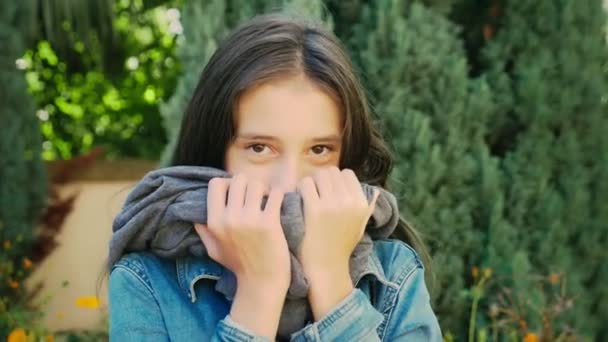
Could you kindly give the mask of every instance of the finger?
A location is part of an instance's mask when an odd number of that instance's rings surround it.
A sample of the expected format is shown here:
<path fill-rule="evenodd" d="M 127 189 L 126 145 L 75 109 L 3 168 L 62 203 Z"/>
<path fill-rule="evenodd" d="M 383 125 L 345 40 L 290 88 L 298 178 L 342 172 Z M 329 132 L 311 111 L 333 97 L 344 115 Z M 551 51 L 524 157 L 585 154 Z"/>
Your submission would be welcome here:
<path fill-rule="evenodd" d="M 228 194 L 228 199 L 227 208 L 237 209 L 241 209 L 244 205 L 244 199 L 247 183 L 247 178 L 243 175 L 237 175 L 231 179 L 230 182 Z"/>
<path fill-rule="evenodd" d="M 198 235 L 200 235 L 200 236 L 204 243 L 206 241 L 204 240 L 209 240 L 211 232 L 209 230 L 208 226 L 204 224 L 200 223 L 194 223 L 194 228 Z"/>
<path fill-rule="evenodd" d="M 274 216 L 275 215 L 280 215 L 280 210 L 283 198 L 284 198 L 284 193 L 278 188 L 274 188 L 270 190 L 270 192 L 264 210 L 264 212 Z"/>
<path fill-rule="evenodd" d="M 346 179 L 340 170 L 336 167 L 330 167 L 328 174 L 331 181 L 333 190 L 332 195 L 335 197 L 342 199 L 347 197 L 351 197 L 351 191 L 350 187 L 347 187 Z"/>
<path fill-rule="evenodd" d="M 320 198 L 331 197 L 333 190 L 331 180 L 329 173 L 329 170 L 325 169 L 321 169 L 314 172 L 313 176 L 316 186 L 316 188 Z"/>
<path fill-rule="evenodd" d="M 216 228 L 219 221 L 218 220 L 221 216 L 225 208 L 226 202 L 227 191 L 229 187 L 230 180 L 225 178 L 217 177 L 219 178 L 213 178 L 209 181 L 208 185 L 207 198 L 207 225 L 212 228 Z"/>
<path fill-rule="evenodd" d="M 362 185 L 359 181 L 356 175 L 352 169 L 346 169 L 346 168 L 341 171 L 344 177 L 344 181 L 346 185 L 352 195 L 356 196 L 357 200 L 364 201 L 367 205 L 368 201 L 363 190 Z"/>
<path fill-rule="evenodd" d="M 257 211 L 258 213 L 261 209 L 261 201 L 264 190 L 264 187 L 262 183 L 258 181 L 252 181 L 247 184 L 246 190 L 245 201 L 245 208 Z"/>
<path fill-rule="evenodd" d="M 314 181 L 312 177 L 308 176 L 301 179 L 298 185 L 298 190 L 300 193 L 305 204 L 306 205 L 313 205 L 319 201 L 319 195 L 315 186 Z"/>

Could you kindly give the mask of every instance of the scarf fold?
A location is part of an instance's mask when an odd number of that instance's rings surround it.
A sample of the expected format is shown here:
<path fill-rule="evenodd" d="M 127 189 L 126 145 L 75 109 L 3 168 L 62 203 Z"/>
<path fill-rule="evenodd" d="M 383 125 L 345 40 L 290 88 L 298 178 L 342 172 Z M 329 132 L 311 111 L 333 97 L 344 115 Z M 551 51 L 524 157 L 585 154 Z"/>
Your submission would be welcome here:
<path fill-rule="evenodd" d="M 125 252 L 149 251 L 160 257 L 172 259 L 183 256 L 192 255 L 198 257 L 207 257 L 205 246 L 194 228 L 193 222 L 207 224 L 207 192 L 209 180 L 215 177 L 231 178 L 225 170 L 204 166 L 172 166 L 150 171 L 139 181 L 128 195 L 121 210 L 113 222 L 113 232 L 109 246 L 108 268 L 112 267 Z M 305 232 L 303 202 L 299 192 L 287 192 L 284 196 L 280 211 L 280 220 L 290 253 L 291 267 L 291 280 L 279 323 L 278 336 L 285 339 L 289 339 L 290 334 L 303 328 L 312 317 L 312 312 L 307 299 L 309 283 L 296 256 Z M 387 238 L 396 228 L 400 217 L 395 196 L 383 188 L 361 183 L 366 198 L 371 201 L 375 187 L 380 191 L 374 210 L 368 222 L 362 238 L 355 248 L 349 260 L 349 270 L 354 286 L 368 269 L 368 261 L 373 247 L 372 240 Z M 236 291 L 236 276 L 231 272 L 225 272 L 216 283 L 215 289 L 232 301 Z M 263 208 L 268 196 L 263 197 L 261 204 Z"/>

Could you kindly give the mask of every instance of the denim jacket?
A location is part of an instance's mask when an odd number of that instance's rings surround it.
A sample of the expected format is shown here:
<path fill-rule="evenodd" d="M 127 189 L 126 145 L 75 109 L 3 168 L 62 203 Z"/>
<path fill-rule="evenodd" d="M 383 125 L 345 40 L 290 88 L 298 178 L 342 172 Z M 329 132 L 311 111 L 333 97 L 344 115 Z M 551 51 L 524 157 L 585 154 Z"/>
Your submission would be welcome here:
<path fill-rule="evenodd" d="M 147 252 L 127 253 L 112 267 L 109 280 L 109 317 L 110 341 L 268 341 L 266 337 L 255 335 L 252 331 L 232 320 L 230 314 L 231 300 L 214 289 L 214 284 L 224 272 L 231 272 L 212 259 L 190 256 L 173 259 L 164 259 Z M 318 321 L 308 323 L 305 327 L 291 335 L 291 341 L 439 341 L 443 338 L 437 319 L 431 307 L 424 279 L 424 267 L 417 253 L 407 243 L 392 239 L 374 240 L 373 252 L 369 259 L 371 271 L 359 280 L 352 292 Z"/>

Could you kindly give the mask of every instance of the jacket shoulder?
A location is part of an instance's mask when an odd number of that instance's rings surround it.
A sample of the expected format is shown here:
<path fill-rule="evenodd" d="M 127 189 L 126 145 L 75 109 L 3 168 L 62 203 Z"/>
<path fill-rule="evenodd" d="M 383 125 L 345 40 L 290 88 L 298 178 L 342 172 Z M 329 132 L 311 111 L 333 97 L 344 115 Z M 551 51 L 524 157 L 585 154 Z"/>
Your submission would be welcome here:
<path fill-rule="evenodd" d="M 122 268 L 140 278 L 148 287 L 152 288 L 151 277 L 159 273 L 165 273 L 175 268 L 175 261 L 161 258 L 147 251 L 139 251 L 137 252 L 132 252 L 126 253 L 112 266 L 110 276 L 118 268 Z"/>
<path fill-rule="evenodd" d="M 380 239 L 374 241 L 374 251 L 377 256 L 384 271 L 386 278 L 390 281 L 397 284 L 402 283 L 408 275 L 417 269 L 423 269 L 424 267 L 423 263 L 418 253 L 410 245 L 403 241 L 389 238 L 390 239 Z"/>

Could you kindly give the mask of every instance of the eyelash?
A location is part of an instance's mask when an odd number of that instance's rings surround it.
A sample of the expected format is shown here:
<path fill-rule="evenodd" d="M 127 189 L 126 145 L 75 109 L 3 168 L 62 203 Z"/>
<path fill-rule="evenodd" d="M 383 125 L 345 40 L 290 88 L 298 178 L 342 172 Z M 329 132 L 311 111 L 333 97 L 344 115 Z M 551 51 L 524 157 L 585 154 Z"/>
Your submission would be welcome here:
<path fill-rule="evenodd" d="M 331 152 L 334 151 L 333 147 L 328 145 L 316 145 L 312 147 L 324 147 L 327 151 L 327 153 L 326 154 Z M 268 145 L 260 143 L 252 143 L 254 144 L 247 145 L 246 148 L 248 150 L 255 146 L 263 146 L 268 147 Z M 253 152 L 258 155 L 261 153 L 259 153 Z M 319 156 L 322 156 L 318 154 L 316 154 Z"/>

